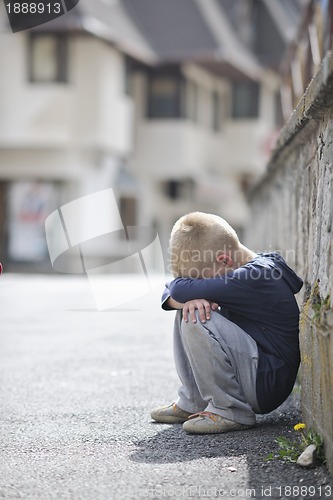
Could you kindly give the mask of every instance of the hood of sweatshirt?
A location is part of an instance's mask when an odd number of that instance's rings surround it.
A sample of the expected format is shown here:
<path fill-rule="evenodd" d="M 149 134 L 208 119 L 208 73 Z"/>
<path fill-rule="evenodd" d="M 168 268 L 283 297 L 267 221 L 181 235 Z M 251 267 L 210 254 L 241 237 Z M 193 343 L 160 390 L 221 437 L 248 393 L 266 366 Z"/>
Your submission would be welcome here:
<path fill-rule="evenodd" d="M 266 265 L 268 264 L 267 259 L 271 260 L 273 265 L 274 265 L 280 270 L 282 279 L 289 285 L 294 294 L 298 293 L 301 289 L 303 285 L 303 281 L 288 265 L 282 256 L 279 253 L 273 252 L 271 253 L 262 253 L 258 254 L 259 258 L 262 257 L 266 258 L 262 260 L 264 260 Z"/>

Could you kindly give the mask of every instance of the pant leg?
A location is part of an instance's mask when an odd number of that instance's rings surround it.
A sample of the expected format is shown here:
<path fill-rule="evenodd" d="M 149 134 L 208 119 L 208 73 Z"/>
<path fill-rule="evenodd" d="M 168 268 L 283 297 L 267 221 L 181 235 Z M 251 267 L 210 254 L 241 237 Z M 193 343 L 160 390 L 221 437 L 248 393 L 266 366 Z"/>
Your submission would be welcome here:
<path fill-rule="evenodd" d="M 177 372 L 182 384 L 178 391 L 178 399 L 176 403 L 180 408 L 191 413 L 196 413 L 204 410 L 207 405 L 207 401 L 203 400 L 199 392 L 188 357 L 185 351 L 181 332 L 182 318 L 182 311 L 177 311 L 174 326 L 174 358 Z"/>
<path fill-rule="evenodd" d="M 213 311 L 210 320 L 203 325 L 198 319 L 196 323 L 181 321 L 180 335 L 185 356 L 195 383 L 189 392 L 192 396 L 198 393 L 202 401 L 206 403 L 205 411 L 211 411 L 236 422 L 252 425 L 255 421 L 255 411 L 259 411 L 256 395 L 256 376 L 258 361 L 258 350 L 255 341 L 245 332 L 235 324 L 231 322 L 218 313 Z M 186 393 L 183 389 L 180 393 L 179 407 L 184 408 L 182 396 Z M 189 389 L 185 379 L 184 385 Z"/>

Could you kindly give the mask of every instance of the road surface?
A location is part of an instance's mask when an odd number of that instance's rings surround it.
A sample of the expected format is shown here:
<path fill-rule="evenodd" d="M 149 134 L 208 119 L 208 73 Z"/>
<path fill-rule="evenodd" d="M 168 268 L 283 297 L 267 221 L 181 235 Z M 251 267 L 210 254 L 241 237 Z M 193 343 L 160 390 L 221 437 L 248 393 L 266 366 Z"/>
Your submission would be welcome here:
<path fill-rule="evenodd" d="M 293 436 L 293 425 L 301 419 L 297 396 L 268 416 L 260 417 L 256 429 L 222 435 L 204 436 L 185 435 L 180 425 L 173 426 L 153 423 L 149 415 L 151 408 L 174 401 L 178 384 L 172 358 L 172 334 L 173 312 L 163 312 L 158 305 L 164 277 L 157 278 L 157 289 L 133 301 L 101 311 L 96 309 L 92 290 L 85 276 L 49 275 L 4 275 L 0 279 L 1 334 L 0 339 L 0 416 L 1 420 L 0 499 L 127 500 L 145 498 L 329 498 L 329 475 L 324 467 L 308 470 L 280 462 L 265 462 L 265 456 L 276 447 L 273 440 L 280 435 Z M 111 278 L 101 277 L 101 286 L 112 285 L 123 297 L 135 279 L 118 275 Z"/>

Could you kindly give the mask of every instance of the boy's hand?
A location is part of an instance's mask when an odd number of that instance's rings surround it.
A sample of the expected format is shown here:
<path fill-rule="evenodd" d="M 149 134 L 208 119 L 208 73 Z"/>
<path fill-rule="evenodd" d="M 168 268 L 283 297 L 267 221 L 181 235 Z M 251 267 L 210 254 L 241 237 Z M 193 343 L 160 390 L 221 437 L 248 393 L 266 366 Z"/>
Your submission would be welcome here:
<path fill-rule="evenodd" d="M 196 314 L 198 310 L 200 322 L 204 323 L 211 318 L 211 311 L 217 310 L 219 306 L 217 303 L 211 302 L 204 299 L 197 299 L 186 302 L 183 307 L 183 317 L 184 321 L 188 322 L 189 320 L 196 324 L 197 319 Z"/>

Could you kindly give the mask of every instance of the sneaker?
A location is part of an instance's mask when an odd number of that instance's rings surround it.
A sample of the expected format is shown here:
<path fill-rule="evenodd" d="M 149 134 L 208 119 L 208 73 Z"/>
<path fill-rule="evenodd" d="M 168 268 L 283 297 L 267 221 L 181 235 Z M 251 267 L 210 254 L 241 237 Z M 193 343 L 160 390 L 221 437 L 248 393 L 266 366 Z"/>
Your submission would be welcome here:
<path fill-rule="evenodd" d="M 249 429 L 254 425 L 247 425 L 235 422 L 227 419 L 219 415 L 209 412 L 201 412 L 190 416 L 190 419 L 183 424 L 183 428 L 186 432 L 195 434 L 199 434 L 222 433 L 232 431 Z"/>
<path fill-rule="evenodd" d="M 174 402 L 172 405 L 159 407 L 155 409 L 151 412 L 151 418 L 158 422 L 163 423 L 170 423 L 168 424 L 177 423 L 181 423 L 186 422 L 189 417 L 192 414 L 181 409 Z"/>

